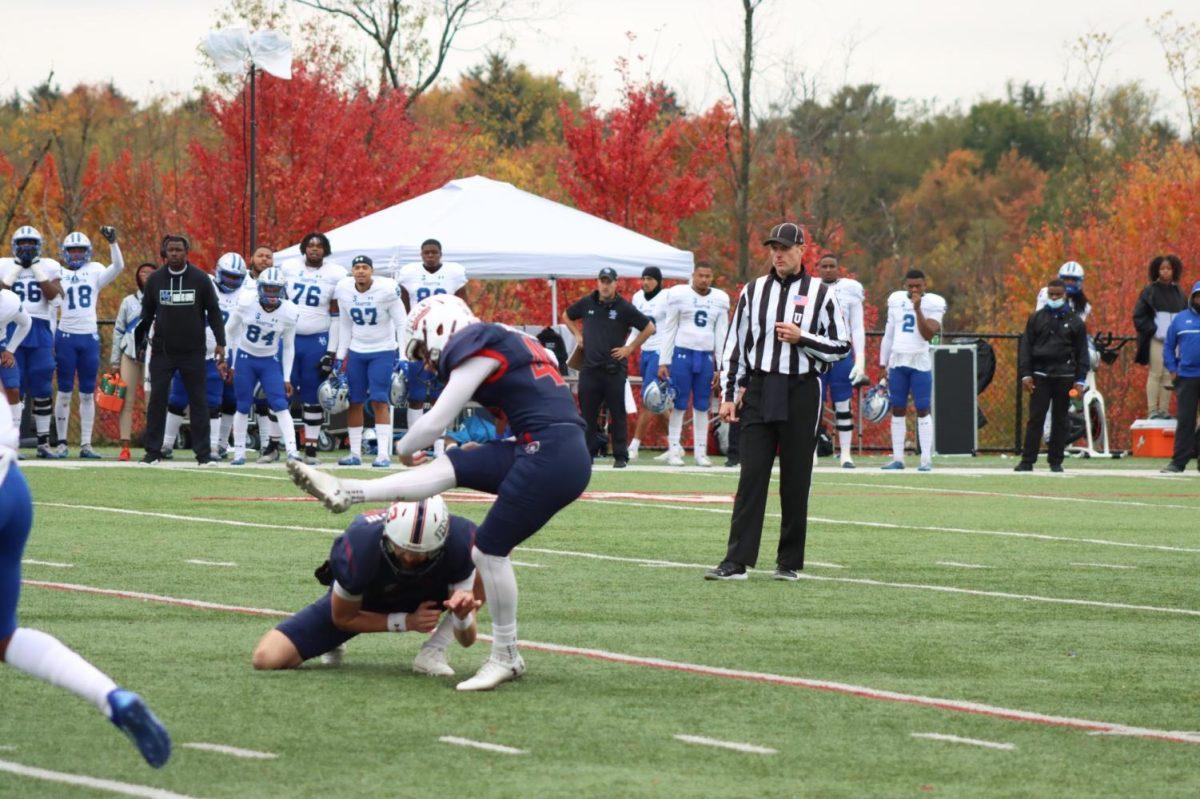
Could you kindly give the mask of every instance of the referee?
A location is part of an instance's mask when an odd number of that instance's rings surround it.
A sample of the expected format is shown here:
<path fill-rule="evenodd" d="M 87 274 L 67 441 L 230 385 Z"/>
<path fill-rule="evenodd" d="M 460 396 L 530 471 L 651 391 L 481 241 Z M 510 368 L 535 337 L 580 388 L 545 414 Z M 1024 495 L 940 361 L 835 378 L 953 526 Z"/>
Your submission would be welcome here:
<path fill-rule="evenodd" d="M 178 371 L 187 393 L 193 450 L 199 464 L 206 465 L 212 461 L 209 432 L 209 412 L 206 395 L 206 327 L 215 338 L 214 359 L 224 375 L 225 330 L 214 283 L 207 273 L 188 262 L 189 242 L 183 235 L 168 235 L 162 240 L 161 249 L 164 265 L 148 278 L 143 289 L 141 319 L 135 331 L 136 351 L 144 353 L 149 327 L 154 326 L 154 334 L 150 344 L 150 394 L 144 438 L 145 454 L 141 463 L 153 464 L 163 460 L 161 451 L 171 379 Z"/>
<path fill-rule="evenodd" d="M 721 419 L 740 422 L 740 474 L 725 559 L 706 573 L 705 580 L 744 580 L 757 559 L 773 462 L 779 452 L 782 519 L 775 580 L 797 580 L 804 561 L 808 498 L 821 402 L 819 375 L 851 351 L 849 337 L 833 287 L 807 274 L 803 266 L 804 234 L 796 223 L 786 222 L 773 227 L 764 243 L 770 249 L 772 266 L 767 274 L 748 283 L 742 290 L 725 343 Z"/>

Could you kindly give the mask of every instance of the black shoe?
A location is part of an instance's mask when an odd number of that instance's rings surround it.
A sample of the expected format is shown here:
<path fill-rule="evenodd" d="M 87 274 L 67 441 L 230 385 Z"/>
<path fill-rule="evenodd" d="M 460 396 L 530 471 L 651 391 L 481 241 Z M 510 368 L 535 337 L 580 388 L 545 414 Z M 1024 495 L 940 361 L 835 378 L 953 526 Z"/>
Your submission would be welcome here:
<path fill-rule="evenodd" d="M 1184 472 L 1184 469 L 1172 463 L 1170 463 L 1159 471 L 1160 473 L 1167 474 L 1180 474 Z"/>
<path fill-rule="evenodd" d="M 628 466 L 628 459 L 616 459 L 613 464 L 613 469 L 622 469 Z"/>
<path fill-rule="evenodd" d="M 260 457 L 275 455 L 279 452 L 279 443 L 273 439 L 268 439 L 268 444 L 260 451 Z"/>
<path fill-rule="evenodd" d="M 799 575 L 797 571 L 781 567 L 778 567 L 773 574 L 773 580 L 784 581 L 796 581 L 800 579 Z"/>
<path fill-rule="evenodd" d="M 1014 468 L 1013 472 L 1033 472 L 1033 465 L 1025 462 L 1021 462 Z"/>
<path fill-rule="evenodd" d="M 1064 473 L 1064 467 L 1060 464 L 1052 464 L 1049 468 L 1050 471 L 1054 473 Z"/>
<path fill-rule="evenodd" d="M 740 465 L 740 460 L 736 458 L 727 458 L 724 464 L 725 467 L 736 467 Z"/>
<path fill-rule="evenodd" d="M 744 566 L 727 562 L 723 563 L 705 573 L 704 579 L 709 580 L 746 580 L 748 577 Z"/>
<path fill-rule="evenodd" d="M 318 450 L 316 444 L 306 443 L 305 448 L 305 456 L 309 458 L 314 458 L 318 457 Z M 273 447 L 278 450 L 278 444 L 273 441 L 269 443 L 268 448 Z"/>
<path fill-rule="evenodd" d="M 162 458 L 158 455 L 147 453 L 138 461 L 141 465 L 155 465 L 162 462 Z"/>

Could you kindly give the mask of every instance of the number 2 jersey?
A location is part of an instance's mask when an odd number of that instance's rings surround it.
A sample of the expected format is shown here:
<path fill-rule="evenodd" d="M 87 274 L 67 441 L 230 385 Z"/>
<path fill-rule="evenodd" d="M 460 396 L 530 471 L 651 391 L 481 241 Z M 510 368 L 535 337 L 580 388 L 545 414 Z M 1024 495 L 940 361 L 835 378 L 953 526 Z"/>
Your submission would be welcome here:
<path fill-rule="evenodd" d="M 447 294 L 453 295 L 466 285 L 468 279 L 464 267 L 456 262 L 443 262 L 435 272 L 428 271 L 422 262 L 413 262 L 404 265 L 396 272 L 395 280 L 407 293 L 410 307 L 434 295 Z"/>
<path fill-rule="evenodd" d="M 345 358 L 348 350 L 360 353 L 372 353 L 398 350 L 403 351 L 403 330 L 406 313 L 400 297 L 400 287 L 390 278 L 373 277 L 370 287 L 365 291 L 359 291 L 353 276 L 344 278 L 338 283 L 334 295 L 339 307 L 341 329 L 336 357 Z"/>
<path fill-rule="evenodd" d="M 556 361 L 534 337 L 499 324 L 481 322 L 472 324 L 453 334 L 441 354 L 438 365 L 440 379 L 448 382 L 455 367 L 476 356 L 484 356 L 500 362 L 500 367 L 474 392 L 473 399 L 480 404 L 504 415 L 512 432 L 519 436 L 541 430 L 552 425 L 569 424 L 584 426 L 571 391 L 558 370 Z"/>
<path fill-rule="evenodd" d="M 921 371 L 931 371 L 930 342 L 924 339 L 917 328 L 916 317 L 912 302 L 905 290 L 898 290 L 889 296 L 887 305 L 888 309 L 886 327 L 880 354 L 880 365 L 887 368 L 908 367 Z M 925 318 L 941 323 L 947 308 L 946 301 L 939 294 L 925 293 L 921 300 L 922 313 Z"/>
<path fill-rule="evenodd" d="M 348 274 L 343 267 L 326 259 L 319 268 L 310 268 L 302 261 L 282 266 L 287 283 L 287 296 L 299 313 L 296 331 L 298 335 L 311 335 L 330 331 L 332 317 L 330 307 L 337 285 Z"/>
<path fill-rule="evenodd" d="M 98 293 L 119 276 L 125 265 L 115 242 L 112 246 L 113 263 L 107 267 L 94 260 L 75 270 L 63 267 L 61 277 L 62 296 L 56 301 L 59 311 L 59 331 L 71 334 L 94 334 L 98 332 L 97 316 Z"/>
<path fill-rule="evenodd" d="M 238 301 L 226 326 L 230 349 L 256 357 L 275 357 L 281 355 L 282 367 L 285 380 L 290 376 L 294 354 L 294 337 L 297 324 L 298 311 L 289 303 L 283 302 L 271 312 L 263 308 L 256 293 L 239 292 Z"/>

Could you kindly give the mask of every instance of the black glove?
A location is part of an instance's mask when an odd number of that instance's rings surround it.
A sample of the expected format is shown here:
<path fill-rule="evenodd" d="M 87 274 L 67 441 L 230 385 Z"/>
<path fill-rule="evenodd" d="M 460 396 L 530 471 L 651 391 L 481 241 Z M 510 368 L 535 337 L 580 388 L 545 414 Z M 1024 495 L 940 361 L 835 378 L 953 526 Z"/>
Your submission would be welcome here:
<path fill-rule="evenodd" d="M 320 584 L 326 586 L 330 586 L 334 581 L 334 577 L 330 561 L 328 559 L 315 570 L 314 575 Z"/>
<path fill-rule="evenodd" d="M 100 226 L 100 234 L 111 244 L 116 242 L 117 238 L 117 231 L 115 227 L 111 226 Z"/>
<path fill-rule="evenodd" d="M 319 369 L 322 379 L 327 378 L 333 371 L 334 355 L 327 351 L 321 357 L 319 361 Z"/>

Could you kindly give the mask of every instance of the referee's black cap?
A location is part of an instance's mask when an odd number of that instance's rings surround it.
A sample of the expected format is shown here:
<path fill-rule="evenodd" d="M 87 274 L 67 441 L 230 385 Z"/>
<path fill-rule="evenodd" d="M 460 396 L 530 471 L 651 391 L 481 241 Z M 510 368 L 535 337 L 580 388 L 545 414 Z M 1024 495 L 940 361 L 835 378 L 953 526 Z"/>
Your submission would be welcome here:
<path fill-rule="evenodd" d="M 777 225 L 772 228 L 768 237 L 764 240 L 763 244 L 768 245 L 773 243 L 782 245 L 786 247 L 791 247 L 805 244 L 803 229 L 793 222 L 785 222 Z"/>

